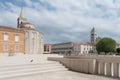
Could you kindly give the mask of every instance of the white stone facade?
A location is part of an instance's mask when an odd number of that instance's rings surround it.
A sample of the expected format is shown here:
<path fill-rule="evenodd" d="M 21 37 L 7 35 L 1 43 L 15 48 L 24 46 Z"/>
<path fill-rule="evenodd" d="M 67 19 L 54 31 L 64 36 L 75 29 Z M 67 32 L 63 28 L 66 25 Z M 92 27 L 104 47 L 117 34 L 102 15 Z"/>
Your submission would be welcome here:
<path fill-rule="evenodd" d="M 17 27 L 23 30 L 24 30 L 25 34 L 25 53 L 30 54 L 42 54 L 44 51 L 43 34 L 39 32 L 36 30 L 35 31 L 35 26 L 27 21 L 27 20 L 24 16 L 23 10 L 22 9 L 19 17 L 17 21 L 18 21 Z"/>
<path fill-rule="evenodd" d="M 25 53 L 33 54 L 37 54 L 35 53 L 39 54 L 43 53 L 43 38 L 42 34 L 37 31 L 33 30 L 25 30 Z"/>
<path fill-rule="evenodd" d="M 82 54 L 88 54 L 92 52 L 93 50 L 93 45 L 89 43 L 85 42 L 81 42 L 77 43 L 74 43 L 74 51 L 73 49 L 74 53 L 75 54 L 79 55 Z"/>

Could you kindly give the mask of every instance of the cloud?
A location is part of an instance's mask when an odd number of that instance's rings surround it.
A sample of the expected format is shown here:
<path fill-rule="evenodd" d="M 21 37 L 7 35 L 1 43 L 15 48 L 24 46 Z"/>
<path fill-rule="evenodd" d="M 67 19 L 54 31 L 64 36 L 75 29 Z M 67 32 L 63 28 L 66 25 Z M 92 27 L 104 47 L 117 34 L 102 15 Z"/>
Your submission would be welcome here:
<path fill-rule="evenodd" d="M 46 43 L 68 42 L 73 41 L 89 41 L 89 36 L 90 31 L 93 26 L 95 27 L 100 36 L 105 37 L 103 36 L 108 36 L 113 38 L 118 41 L 120 41 L 119 35 L 120 29 L 119 31 L 120 25 L 120 10 L 119 12 L 120 6 L 120 0 L 92 0 L 94 1 L 86 0 L 17 0 L 9 1 L 7 0 L 0 3 L 1 10 L 0 11 L 0 24 L 2 25 L 6 25 L 16 27 L 17 23 L 16 21 L 20 13 L 21 7 L 24 7 L 24 10 L 26 18 L 32 23 L 36 25 L 37 30 L 38 30 L 44 34 L 45 42 Z"/>

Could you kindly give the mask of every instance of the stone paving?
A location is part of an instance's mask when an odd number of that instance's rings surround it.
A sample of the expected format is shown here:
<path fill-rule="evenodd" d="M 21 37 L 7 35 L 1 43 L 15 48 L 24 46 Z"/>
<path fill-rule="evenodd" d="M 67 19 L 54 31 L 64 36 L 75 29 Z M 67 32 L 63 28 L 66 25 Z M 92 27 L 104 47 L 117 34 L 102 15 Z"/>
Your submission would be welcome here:
<path fill-rule="evenodd" d="M 80 73 L 71 71 L 60 71 L 58 72 L 51 72 L 39 74 L 26 76 L 17 77 L 6 79 L 1 79 L 4 80 L 120 80 L 120 79 L 117 79 L 109 77 L 94 75 Z M 41 63 L 45 61 L 47 61 L 47 57 L 50 56 L 48 57 L 57 56 L 59 55 L 29 55 L 25 54 L 27 55 L 17 55 L 10 57 L 9 57 L 5 55 L 0 55 L 0 63 L 3 65 L 1 66 L 6 65 L 12 65 L 23 64 L 27 64 L 31 62 L 28 62 L 32 59 L 34 59 L 34 63 Z"/>
<path fill-rule="evenodd" d="M 58 71 L 60 72 L 55 72 L 45 73 L 33 75 L 28 76 L 16 77 L 17 78 L 3 79 L 6 80 L 120 80 L 120 79 L 117 79 L 109 77 L 95 75 L 85 74 L 76 72 L 68 71 Z"/>

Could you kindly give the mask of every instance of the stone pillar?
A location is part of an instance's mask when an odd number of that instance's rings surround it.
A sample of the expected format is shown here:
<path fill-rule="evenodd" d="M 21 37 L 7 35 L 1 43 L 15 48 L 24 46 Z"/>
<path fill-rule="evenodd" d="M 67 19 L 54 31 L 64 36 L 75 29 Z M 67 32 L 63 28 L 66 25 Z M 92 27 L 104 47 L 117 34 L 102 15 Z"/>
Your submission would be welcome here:
<path fill-rule="evenodd" d="M 107 76 L 111 76 L 111 63 L 105 63 L 105 75 Z"/>
<path fill-rule="evenodd" d="M 113 77 L 119 77 L 119 64 L 117 63 L 113 63 Z"/>
<path fill-rule="evenodd" d="M 100 74 L 100 62 L 98 62 L 98 74 Z"/>
<path fill-rule="evenodd" d="M 120 79 L 120 63 L 118 63 L 118 76 Z"/>
<path fill-rule="evenodd" d="M 89 64 L 87 60 L 84 60 L 83 65 L 83 71 L 84 73 L 88 73 L 90 71 L 88 70 L 89 68 L 88 69 Z"/>
<path fill-rule="evenodd" d="M 103 75 L 104 75 L 104 72 L 105 68 L 104 70 L 105 65 L 104 62 L 99 62 L 99 69 L 98 74 Z"/>
<path fill-rule="evenodd" d="M 113 69 L 113 63 L 111 63 L 111 76 L 114 76 L 114 69 L 113 71 L 114 67 Z"/>
<path fill-rule="evenodd" d="M 97 72 L 97 67 L 98 69 L 97 65 L 97 62 L 95 58 L 93 61 L 93 74 L 96 74 Z"/>

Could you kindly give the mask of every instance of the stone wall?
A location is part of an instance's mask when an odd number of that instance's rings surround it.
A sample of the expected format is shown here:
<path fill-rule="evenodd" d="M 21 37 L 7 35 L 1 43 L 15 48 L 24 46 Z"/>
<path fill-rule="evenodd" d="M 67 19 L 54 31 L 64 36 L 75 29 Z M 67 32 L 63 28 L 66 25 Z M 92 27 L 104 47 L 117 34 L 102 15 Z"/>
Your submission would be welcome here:
<path fill-rule="evenodd" d="M 118 56 L 97 56 L 91 55 L 87 56 L 89 55 L 84 56 L 86 55 L 82 55 L 80 56 L 73 56 L 67 57 L 67 56 L 63 58 L 61 58 L 49 57 L 48 60 L 59 61 L 62 63 L 71 70 L 80 72 L 92 74 L 96 74 L 115 77 L 120 77 L 120 57 Z"/>
<path fill-rule="evenodd" d="M 30 54 L 43 54 L 44 49 L 43 46 L 44 48 L 43 41 L 43 35 L 37 31 L 35 30 L 25 30 L 25 53 Z"/>
<path fill-rule="evenodd" d="M 11 27 L 6 27 L 8 28 L 4 27 L 6 28 L 3 27 L 2 29 L 0 25 L 0 27 L 0 54 L 5 53 L 24 53 L 25 48 L 24 47 L 24 36 L 25 36 L 23 31 L 20 30 L 15 28 L 11 29 Z M 4 40 L 4 33 L 8 34 L 8 40 Z M 17 41 L 15 41 L 15 35 L 18 35 L 19 36 L 19 40 Z M 4 50 L 5 45 L 7 45 L 7 50 Z M 16 46 L 18 46 L 18 49 L 17 47 L 18 50 L 16 50 Z"/>

